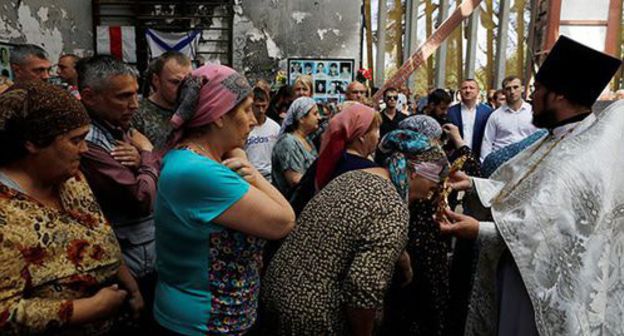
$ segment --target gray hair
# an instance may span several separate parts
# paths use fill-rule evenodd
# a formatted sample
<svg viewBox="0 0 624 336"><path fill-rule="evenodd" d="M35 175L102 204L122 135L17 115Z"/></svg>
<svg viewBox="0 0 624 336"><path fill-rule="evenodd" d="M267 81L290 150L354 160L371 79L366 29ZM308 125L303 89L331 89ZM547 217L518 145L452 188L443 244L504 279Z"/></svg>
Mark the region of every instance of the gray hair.
<svg viewBox="0 0 624 336"><path fill-rule="evenodd" d="M48 55L44 49L38 46L31 44L22 44L24 45L19 45L13 48L10 53L10 63L20 65L25 64L28 58L32 56L42 59L48 59Z"/></svg>
<svg viewBox="0 0 624 336"><path fill-rule="evenodd" d="M78 74L78 86L81 91L88 87L96 91L99 91L106 87L109 79L114 76L124 75L128 75L138 78L138 72L133 68L109 55L98 55L79 60L76 65L76 69Z"/></svg>

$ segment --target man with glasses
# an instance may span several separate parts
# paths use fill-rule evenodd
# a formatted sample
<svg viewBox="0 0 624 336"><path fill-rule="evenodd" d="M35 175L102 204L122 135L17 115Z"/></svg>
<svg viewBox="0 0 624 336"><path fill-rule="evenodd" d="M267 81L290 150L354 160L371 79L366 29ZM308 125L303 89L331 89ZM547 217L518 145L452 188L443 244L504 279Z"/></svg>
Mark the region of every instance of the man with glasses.
<svg viewBox="0 0 624 336"><path fill-rule="evenodd" d="M52 65L48 58L48 54L40 47L30 44L26 44L17 46L11 50L10 59L11 68L14 75L14 82L17 83L29 80L33 80L40 79L46 81L50 78L50 70Z"/></svg>
<svg viewBox="0 0 624 336"><path fill-rule="evenodd" d="M380 127L380 138L382 138L388 133L398 128L399 123L407 117L407 116L397 110L398 90L395 88L390 87L385 90L383 95L386 106L384 110L381 111L382 123ZM375 161L382 166L387 157L378 149L375 155Z"/></svg>

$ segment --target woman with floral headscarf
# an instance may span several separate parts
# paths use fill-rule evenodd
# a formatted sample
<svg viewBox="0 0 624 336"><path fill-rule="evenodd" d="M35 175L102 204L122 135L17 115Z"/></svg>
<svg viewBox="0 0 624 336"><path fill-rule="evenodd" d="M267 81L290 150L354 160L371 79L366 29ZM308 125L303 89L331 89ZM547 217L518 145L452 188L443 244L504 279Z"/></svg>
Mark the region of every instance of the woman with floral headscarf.
<svg viewBox="0 0 624 336"><path fill-rule="evenodd" d="M38 80L16 84L0 96L0 213L0 335L52 334L57 335L101 335L110 333L121 307L127 302L137 317L143 307L143 300L137 285L124 264L118 243L83 175L79 171L80 158L87 150L85 138L89 130L90 120L83 105L68 93L50 84Z"/></svg>
<svg viewBox="0 0 624 336"><path fill-rule="evenodd" d="M299 97L290 106L286 117L282 125L279 137L273 149L272 156L272 174L273 182L284 195L289 195L293 187L297 185L307 170L317 157L317 151L313 144L308 138L313 133L318 129L318 124L319 118L318 109L314 99L307 97Z"/></svg>
<svg viewBox="0 0 624 336"><path fill-rule="evenodd" d="M406 251L409 255L413 276L413 281L405 286L401 286L402 279L398 279L389 291L385 315L388 316L381 331L381 335L426 335L439 336L446 335L445 330L447 326L450 297L448 255L451 250L448 236L442 234L438 224L433 218L438 208L437 196L433 198L418 200L410 204L410 221ZM457 127L450 124L440 125L436 119L426 115L416 115L407 118L399 123L399 128L419 132L425 135L435 142L441 145L446 137L447 157L451 163L460 159L465 161L463 169L477 175L479 174L479 163L461 137Z"/></svg>
<svg viewBox="0 0 624 336"><path fill-rule="evenodd" d="M431 143L427 137L415 132L398 130L388 133L379 146L390 157L387 168L377 167L351 171L338 176L326 185L308 204L299 217L295 229L286 239L269 265L265 278L263 298L267 312L267 324L271 335L343 335L348 334L371 335L376 314L382 307L384 294L391 277L393 268L407 241L408 210L407 205L417 199L428 197L435 190L447 167L446 157L441 149Z"/></svg>
<svg viewBox="0 0 624 336"><path fill-rule="evenodd" d="M252 90L245 78L229 67L218 65L207 65L195 70L182 86L179 107L171 121L175 130L172 136L171 149L164 158L159 181L155 212L158 283L155 296L154 313L156 320L163 328L163 334L203 335L207 334L244 335L255 322L264 239L280 239L289 233L294 224L294 213L285 199L247 160L242 149L255 120L252 110Z"/></svg>

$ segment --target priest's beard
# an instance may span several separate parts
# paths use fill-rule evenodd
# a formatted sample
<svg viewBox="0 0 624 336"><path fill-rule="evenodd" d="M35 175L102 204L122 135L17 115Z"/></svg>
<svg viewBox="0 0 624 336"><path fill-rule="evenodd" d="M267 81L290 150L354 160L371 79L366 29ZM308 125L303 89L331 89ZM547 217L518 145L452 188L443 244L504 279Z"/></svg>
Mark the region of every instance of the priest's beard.
<svg viewBox="0 0 624 336"><path fill-rule="evenodd" d="M538 115L534 112L533 116L532 123L535 127L540 128L552 129L557 125L558 121L556 117L555 109L551 107L549 103L547 102L547 98L548 94L543 96L542 102L543 110Z"/></svg>

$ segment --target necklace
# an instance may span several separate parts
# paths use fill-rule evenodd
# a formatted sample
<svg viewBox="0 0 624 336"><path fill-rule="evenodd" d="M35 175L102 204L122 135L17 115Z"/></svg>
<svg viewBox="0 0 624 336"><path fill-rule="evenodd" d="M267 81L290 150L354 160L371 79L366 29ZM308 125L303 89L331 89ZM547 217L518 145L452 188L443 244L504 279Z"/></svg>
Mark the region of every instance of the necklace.
<svg viewBox="0 0 624 336"><path fill-rule="evenodd" d="M524 175L514 184L509 188L503 189L495 199L493 203L497 203L503 199L508 197L521 183L529 177L553 150L557 146L569 135L575 130L578 125L573 126L575 127L570 128L561 138L556 141L546 150L545 154L536 161L535 164L530 167L526 171ZM532 151L531 155L535 154L546 142L546 138Z"/></svg>
<svg viewBox="0 0 624 336"><path fill-rule="evenodd" d="M187 145L188 148L188 145L192 145L198 149L200 151L193 150L191 147L190 149L196 152L201 155L205 156L209 158L212 158L209 151L203 146L195 142L191 141L189 141ZM202 153L199 153L200 152Z"/></svg>

